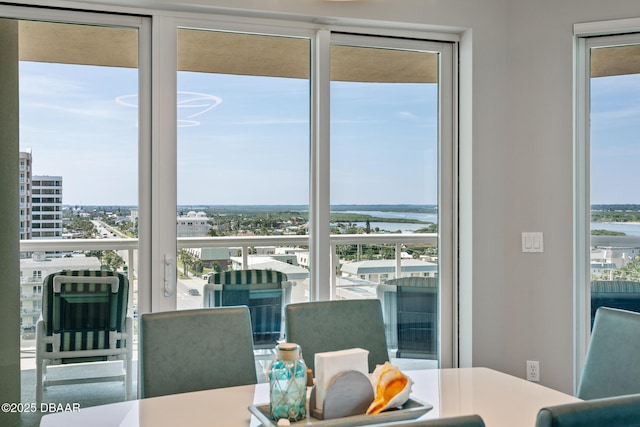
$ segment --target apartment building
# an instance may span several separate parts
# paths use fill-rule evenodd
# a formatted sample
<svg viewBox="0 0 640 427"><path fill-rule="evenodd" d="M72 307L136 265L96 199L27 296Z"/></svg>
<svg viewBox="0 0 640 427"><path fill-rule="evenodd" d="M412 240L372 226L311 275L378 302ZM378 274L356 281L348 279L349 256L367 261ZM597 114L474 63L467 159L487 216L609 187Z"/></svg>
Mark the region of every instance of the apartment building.
<svg viewBox="0 0 640 427"><path fill-rule="evenodd" d="M208 232L211 227L209 224L209 219L204 212L189 211L186 215L178 216L177 219L177 237L204 237L208 235Z"/></svg>
<svg viewBox="0 0 640 427"><path fill-rule="evenodd" d="M32 185L32 239L58 239L62 237L63 228L62 213L62 176L33 176Z"/></svg>
<svg viewBox="0 0 640 427"><path fill-rule="evenodd" d="M20 239L23 240L31 239L32 235L32 155L31 150L27 150L19 153L19 190L20 206L19 210L20 220Z"/></svg>

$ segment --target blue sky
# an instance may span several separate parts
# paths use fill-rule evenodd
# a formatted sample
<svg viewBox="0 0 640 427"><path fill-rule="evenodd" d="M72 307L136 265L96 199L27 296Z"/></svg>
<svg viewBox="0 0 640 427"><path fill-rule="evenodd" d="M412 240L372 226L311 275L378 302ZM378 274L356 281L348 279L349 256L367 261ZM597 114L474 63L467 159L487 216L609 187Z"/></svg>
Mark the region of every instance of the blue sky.
<svg viewBox="0 0 640 427"><path fill-rule="evenodd" d="M178 121L178 203L186 205L215 204L307 204L309 197L309 85L307 80L180 72L178 76L179 100ZM63 175L63 203L137 205L138 182L137 71L132 69L20 62L20 148L32 148L34 175ZM383 84L333 82L331 91L331 203L336 204L435 204L437 199L436 101L437 87L432 84ZM596 78L592 80L591 203L640 203L640 186L636 185L640 144L640 75Z"/></svg>
<svg viewBox="0 0 640 427"><path fill-rule="evenodd" d="M309 204L309 84L308 80L180 72L178 76L178 203L182 205L214 204ZM20 94L21 150L32 148L35 175L63 175L63 204L137 204L137 71L132 69L20 62ZM332 204L436 203L436 137L436 86L432 84L337 83L332 84Z"/></svg>
<svg viewBox="0 0 640 427"><path fill-rule="evenodd" d="M591 204L610 204L615 203L640 204L640 187L638 183L638 175L640 160L640 74L594 78L591 82L591 199Z"/></svg>

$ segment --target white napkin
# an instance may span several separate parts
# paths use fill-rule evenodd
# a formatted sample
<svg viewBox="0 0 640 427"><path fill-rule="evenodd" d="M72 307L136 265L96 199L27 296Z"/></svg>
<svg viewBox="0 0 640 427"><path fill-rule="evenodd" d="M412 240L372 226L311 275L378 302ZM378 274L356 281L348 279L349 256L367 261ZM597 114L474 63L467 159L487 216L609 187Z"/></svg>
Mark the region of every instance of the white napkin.
<svg viewBox="0 0 640 427"><path fill-rule="evenodd" d="M330 352L316 353L314 358L315 368L315 385L316 409L322 411L327 389L333 377L339 373L350 370L354 370L362 373L368 376L368 351L360 348L350 349Z"/></svg>

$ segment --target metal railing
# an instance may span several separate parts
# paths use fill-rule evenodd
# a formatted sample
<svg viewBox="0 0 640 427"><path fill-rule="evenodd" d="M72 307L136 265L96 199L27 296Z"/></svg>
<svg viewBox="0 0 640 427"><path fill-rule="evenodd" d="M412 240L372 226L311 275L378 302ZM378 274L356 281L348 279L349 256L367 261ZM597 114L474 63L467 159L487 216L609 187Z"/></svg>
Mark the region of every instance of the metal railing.
<svg viewBox="0 0 640 427"><path fill-rule="evenodd" d="M177 237L177 249L196 248L236 248L241 249L243 265L248 265L249 248L256 246L289 246L308 247L310 243L309 235L281 235L277 236L245 236L203 237ZM336 248L341 245L391 245L395 247L395 265L396 277L400 277L401 265L401 253L402 245L407 244L436 247L438 243L438 235L434 233L386 233L384 234L335 234L330 236L332 268L335 272L339 261ZM21 240L20 245L21 252L39 252L105 250L124 250L128 252L127 263L130 267L128 273L130 281L134 279L134 252L138 247L138 238L108 238L106 239L60 239L38 240ZM335 294L335 275L332 275L332 294Z"/></svg>

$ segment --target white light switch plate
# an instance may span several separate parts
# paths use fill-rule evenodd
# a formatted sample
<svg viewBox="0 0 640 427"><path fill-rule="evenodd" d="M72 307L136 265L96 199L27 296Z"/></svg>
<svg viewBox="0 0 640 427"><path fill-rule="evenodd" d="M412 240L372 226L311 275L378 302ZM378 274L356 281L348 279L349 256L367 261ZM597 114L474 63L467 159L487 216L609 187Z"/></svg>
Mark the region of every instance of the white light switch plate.
<svg viewBox="0 0 640 427"><path fill-rule="evenodd" d="M522 232L522 252L544 252L543 236L543 232Z"/></svg>

